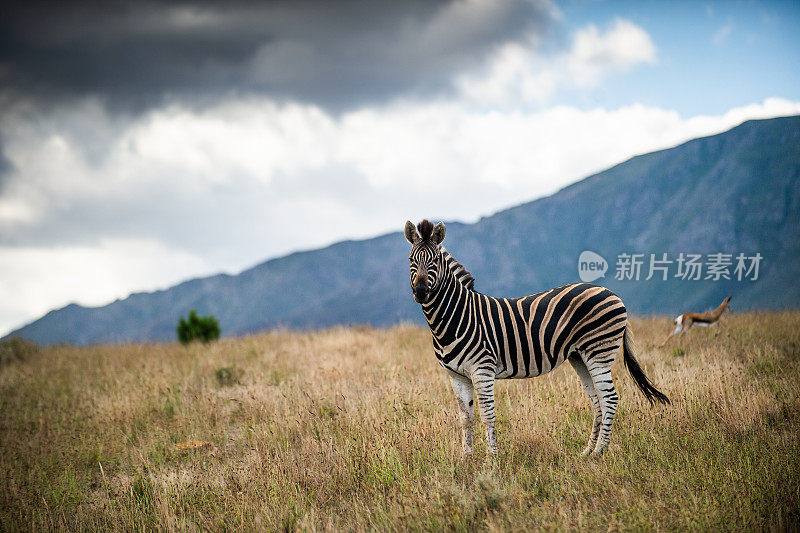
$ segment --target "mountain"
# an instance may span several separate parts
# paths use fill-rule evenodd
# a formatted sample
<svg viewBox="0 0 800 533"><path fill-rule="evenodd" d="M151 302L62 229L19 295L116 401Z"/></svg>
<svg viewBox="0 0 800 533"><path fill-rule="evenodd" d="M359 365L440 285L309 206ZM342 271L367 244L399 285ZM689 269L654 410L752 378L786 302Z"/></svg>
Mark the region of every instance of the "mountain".
<svg viewBox="0 0 800 533"><path fill-rule="evenodd" d="M735 310L800 308L800 116L746 122L722 134L693 140L673 148L638 156L567 187L549 197L518 205L472 224L448 223L445 246L474 274L478 291L497 296L520 296L578 280L578 258L585 249L600 255L607 263L606 275L595 282L617 291L633 314L671 314L714 307L727 295L732 295ZM163 291L136 294L102 307L87 308L72 304L50 313L10 334L46 344L64 342L82 345L95 343L174 340L177 320L191 309L218 317L224 335L239 335L277 327L307 329L343 324L388 325L403 321L422 322L421 310L411 297L408 278L408 244L400 231L367 240L348 241L267 261L237 275L220 275L188 281ZM715 254L731 254L721 266L730 278L690 280L677 277L679 254L700 254L704 279ZM615 279L624 255L643 254L640 279ZM658 270L649 282L650 253L668 261L666 282ZM737 279L737 256L742 254L748 268L760 253L759 269ZM398 220L398 231L406 221Z"/></svg>

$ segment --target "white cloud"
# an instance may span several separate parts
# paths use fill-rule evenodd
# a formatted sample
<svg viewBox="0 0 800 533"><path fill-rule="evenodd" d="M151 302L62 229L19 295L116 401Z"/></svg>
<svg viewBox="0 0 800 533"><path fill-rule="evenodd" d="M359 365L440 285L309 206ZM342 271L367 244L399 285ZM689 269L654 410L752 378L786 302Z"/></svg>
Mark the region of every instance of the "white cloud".
<svg viewBox="0 0 800 533"><path fill-rule="evenodd" d="M732 32L733 28L732 24L727 24L722 26L715 31L713 35L713 42L717 45L721 45L725 42Z"/></svg>
<svg viewBox="0 0 800 533"><path fill-rule="evenodd" d="M640 63L654 63L656 59L656 48L649 35L641 28L628 20L616 19L610 28L603 34L592 24L577 32L572 49L569 54L567 62L572 81L581 86L595 86L608 73L616 71L624 71Z"/></svg>
<svg viewBox="0 0 800 533"><path fill-rule="evenodd" d="M249 98L197 110L172 105L137 119L113 120L97 104L85 103L81 117L94 116L94 128L87 122L44 115L1 132L6 155L17 170L0 197L0 332L70 301L96 306L133 291L164 287L185 278L218 271L238 271L268 257L348 238L358 238L400 229L405 220L433 217L471 221L505 207L539 197L637 154L665 148L698 136L719 133L747 119L800 113L800 102L771 99L716 115L682 118L677 112L640 105L588 110L562 106L544 109L503 111L482 109L459 100L444 102L401 102L333 116L313 106L279 105L265 98ZM105 149L98 154L85 148L86 136L101 138Z"/></svg>
<svg viewBox="0 0 800 533"><path fill-rule="evenodd" d="M104 240L95 246L75 246L44 248L22 247L0 247L0 334L32 317L37 317L56 307L76 302L86 305L102 305L115 298L122 298L136 290L163 288L192 277L216 272L200 258L179 250L169 250L160 242L129 240Z"/></svg>
<svg viewBox="0 0 800 533"><path fill-rule="evenodd" d="M588 88L596 87L605 77L614 73L624 72L637 65L656 63L657 49L647 32L632 22L617 18L603 33L592 23L574 33L570 49L549 57L542 55L538 49L538 40L534 35L526 42L509 43L499 49L484 71L460 76L456 81L456 86L463 97L472 103L482 105L534 104L539 105L547 102L560 86Z"/></svg>

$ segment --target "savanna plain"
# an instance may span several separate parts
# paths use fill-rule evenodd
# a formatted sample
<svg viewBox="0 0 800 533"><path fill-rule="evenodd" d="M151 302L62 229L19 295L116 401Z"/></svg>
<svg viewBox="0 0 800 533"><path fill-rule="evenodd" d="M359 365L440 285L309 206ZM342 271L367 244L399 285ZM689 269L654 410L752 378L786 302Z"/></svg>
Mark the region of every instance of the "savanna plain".
<svg viewBox="0 0 800 533"><path fill-rule="evenodd" d="M720 328L694 329L683 340L658 347L672 326L666 317L631 320L638 358L652 381L671 398L672 406L650 408L618 358L613 372L620 399L611 446L599 461L578 456L588 436L591 410L577 376L569 364L536 379L497 381L499 459L487 462L483 439L477 437L475 458L462 460L457 408L449 382L433 357L429 331L409 325L389 329L341 328L309 333L276 332L202 345L157 344L42 348L20 342L2 345L0 373L0 523L3 530L385 530L389 531L426 530L797 530L800 523L800 312L726 314Z"/></svg>

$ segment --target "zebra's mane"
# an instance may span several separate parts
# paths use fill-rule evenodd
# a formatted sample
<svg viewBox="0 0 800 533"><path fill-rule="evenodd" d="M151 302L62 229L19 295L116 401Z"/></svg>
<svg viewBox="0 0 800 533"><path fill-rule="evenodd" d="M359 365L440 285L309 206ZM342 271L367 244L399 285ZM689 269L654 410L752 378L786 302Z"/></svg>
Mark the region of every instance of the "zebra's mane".
<svg viewBox="0 0 800 533"><path fill-rule="evenodd" d="M445 258L445 261L449 269L460 283L466 288L472 290L474 287L475 280L471 273L443 247L440 247Z"/></svg>

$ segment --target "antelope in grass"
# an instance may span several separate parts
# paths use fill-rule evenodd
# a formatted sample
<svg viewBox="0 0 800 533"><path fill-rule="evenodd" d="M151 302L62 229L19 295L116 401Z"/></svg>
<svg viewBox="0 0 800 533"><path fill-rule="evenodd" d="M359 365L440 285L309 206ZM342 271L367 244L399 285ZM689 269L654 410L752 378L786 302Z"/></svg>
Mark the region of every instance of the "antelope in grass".
<svg viewBox="0 0 800 533"><path fill-rule="evenodd" d="M674 322L677 326L675 330L669 334L661 346L665 346L671 337L680 333L681 338L695 325L703 327L708 327L713 325L719 321L724 311L730 309L729 303L732 297L728 296L723 301L714 311L702 313L685 313L675 318Z"/></svg>

